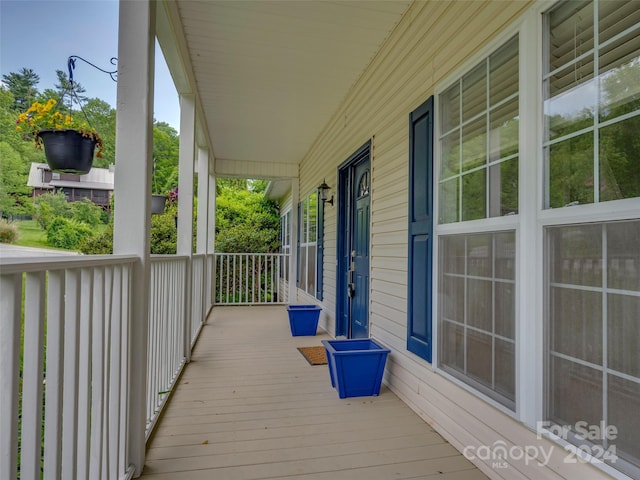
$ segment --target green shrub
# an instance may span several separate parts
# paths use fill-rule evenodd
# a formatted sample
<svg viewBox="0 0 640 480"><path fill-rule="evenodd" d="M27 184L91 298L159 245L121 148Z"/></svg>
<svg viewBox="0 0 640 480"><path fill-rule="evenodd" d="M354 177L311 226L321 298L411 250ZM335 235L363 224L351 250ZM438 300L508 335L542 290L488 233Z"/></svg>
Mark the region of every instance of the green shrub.
<svg viewBox="0 0 640 480"><path fill-rule="evenodd" d="M175 218L173 214L162 214L160 215L152 215L151 220L150 245L150 253L155 254L176 254L177 236L175 222ZM110 223L102 234L84 238L78 245L78 250L85 254L111 254L113 251L113 225Z"/></svg>
<svg viewBox="0 0 640 480"><path fill-rule="evenodd" d="M152 215L151 222L150 245L150 252L153 254L175 254L177 249L177 234L174 215L170 213L164 213L166 214Z"/></svg>
<svg viewBox="0 0 640 480"><path fill-rule="evenodd" d="M113 226L109 224L103 233L89 237L86 237L81 240L78 246L79 251L84 254L102 255L113 254Z"/></svg>
<svg viewBox="0 0 640 480"><path fill-rule="evenodd" d="M3 219L0 219L0 243L15 243L18 238L18 228L13 222L9 222Z"/></svg>
<svg viewBox="0 0 640 480"><path fill-rule="evenodd" d="M93 235L91 228L87 225L74 220L60 217L55 217L49 224L47 228L47 243L52 246L65 249L76 249L82 239Z"/></svg>
<svg viewBox="0 0 640 480"><path fill-rule="evenodd" d="M96 205L89 199L87 197L81 201L77 201L70 203L73 219L79 222L84 223L90 226L96 226L102 223L102 208Z"/></svg>

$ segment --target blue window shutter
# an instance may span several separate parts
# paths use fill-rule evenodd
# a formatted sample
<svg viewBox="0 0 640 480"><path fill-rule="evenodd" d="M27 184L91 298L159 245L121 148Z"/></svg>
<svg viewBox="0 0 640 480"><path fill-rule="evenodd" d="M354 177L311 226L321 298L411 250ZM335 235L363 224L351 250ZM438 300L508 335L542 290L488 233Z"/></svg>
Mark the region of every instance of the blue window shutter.
<svg viewBox="0 0 640 480"><path fill-rule="evenodd" d="M408 261L408 326L407 349L431 363L432 357L432 325L431 321L432 289L432 249L433 213L433 97L430 97L427 101L410 114L409 188Z"/></svg>

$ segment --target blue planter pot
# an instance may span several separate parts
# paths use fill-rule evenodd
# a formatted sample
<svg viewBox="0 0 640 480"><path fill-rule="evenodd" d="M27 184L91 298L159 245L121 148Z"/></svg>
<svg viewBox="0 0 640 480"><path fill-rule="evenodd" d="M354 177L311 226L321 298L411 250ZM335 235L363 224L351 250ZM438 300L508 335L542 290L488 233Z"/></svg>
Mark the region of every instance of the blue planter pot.
<svg viewBox="0 0 640 480"><path fill-rule="evenodd" d="M321 307L314 305L289 305L287 309L289 317L291 333L294 336L315 336L316 334Z"/></svg>
<svg viewBox="0 0 640 480"><path fill-rule="evenodd" d="M366 396L377 396L380 390L387 357L390 352L371 339L347 339L345 340L321 340L326 350L329 372L332 386L337 389L340 398Z"/></svg>

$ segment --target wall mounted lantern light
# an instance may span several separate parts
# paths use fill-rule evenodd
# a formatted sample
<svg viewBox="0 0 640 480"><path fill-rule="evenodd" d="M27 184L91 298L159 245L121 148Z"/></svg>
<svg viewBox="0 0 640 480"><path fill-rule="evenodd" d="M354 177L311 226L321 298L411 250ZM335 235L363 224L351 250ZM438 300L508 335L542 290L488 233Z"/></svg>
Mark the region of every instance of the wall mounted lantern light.
<svg viewBox="0 0 640 480"><path fill-rule="evenodd" d="M334 202L333 196L332 194L330 199L329 194L330 186L326 184L326 180L323 180L322 184L317 187L319 193L319 197L323 204L328 203L333 206Z"/></svg>

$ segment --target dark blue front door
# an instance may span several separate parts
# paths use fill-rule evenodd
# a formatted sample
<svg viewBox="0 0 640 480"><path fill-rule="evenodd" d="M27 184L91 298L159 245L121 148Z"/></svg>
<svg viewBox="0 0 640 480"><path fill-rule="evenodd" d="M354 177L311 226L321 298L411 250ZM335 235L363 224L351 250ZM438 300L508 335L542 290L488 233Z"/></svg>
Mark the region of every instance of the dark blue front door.
<svg viewBox="0 0 640 480"><path fill-rule="evenodd" d="M355 209L352 248L351 255L353 264L351 264L353 289L351 320L351 338L369 338L368 314L369 310L369 243L370 229L369 225L370 217L370 176L369 161L368 156L366 160L360 163L354 167L355 188L353 192Z"/></svg>
<svg viewBox="0 0 640 480"><path fill-rule="evenodd" d="M369 338L369 304L370 204L371 177L370 170L370 146L368 142L343 164L339 171L339 219L338 246L337 322L336 335L344 335L350 338Z"/></svg>

